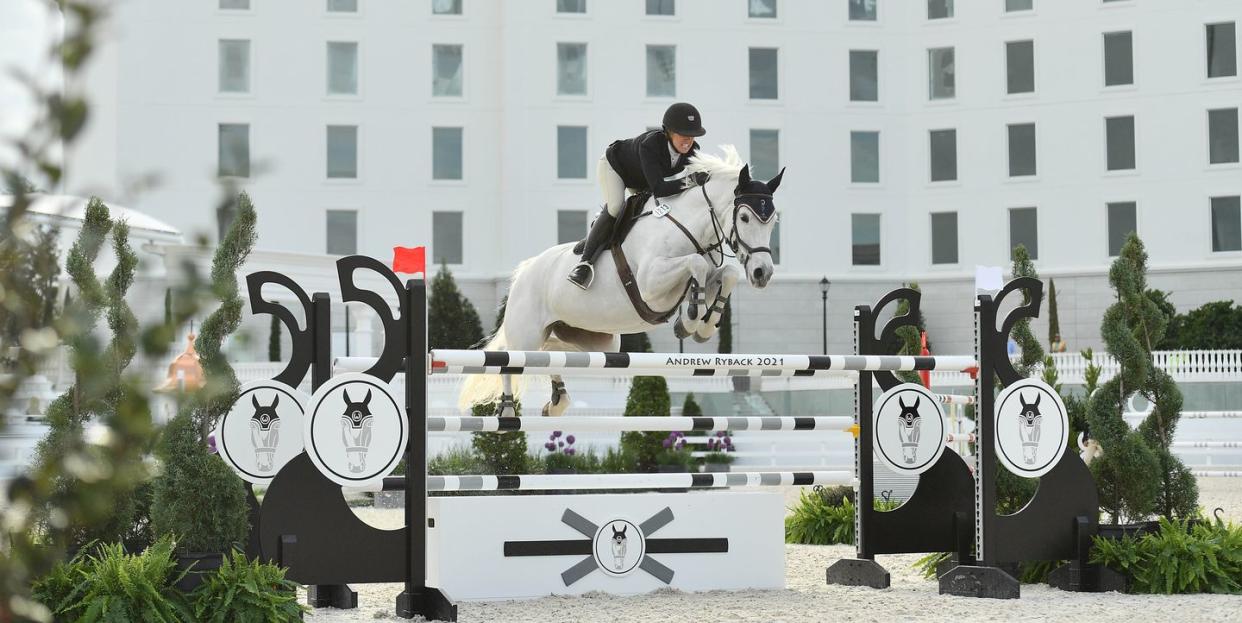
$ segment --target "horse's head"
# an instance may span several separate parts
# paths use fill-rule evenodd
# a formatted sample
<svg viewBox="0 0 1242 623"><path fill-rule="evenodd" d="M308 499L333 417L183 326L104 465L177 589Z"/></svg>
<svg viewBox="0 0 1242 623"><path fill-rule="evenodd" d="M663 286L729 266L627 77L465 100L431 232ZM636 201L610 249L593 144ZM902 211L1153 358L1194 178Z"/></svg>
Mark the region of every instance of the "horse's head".
<svg viewBox="0 0 1242 623"><path fill-rule="evenodd" d="M733 191L733 206L729 236L729 241L750 283L757 288L765 288L774 273L774 263L770 246L772 233L779 219L774 200L774 194L782 180L784 169L768 182L751 179L748 165L741 169L736 186Z"/></svg>
<svg viewBox="0 0 1242 623"><path fill-rule="evenodd" d="M270 430L274 422L280 421L276 409L279 403L279 395L275 396L271 405L262 405L258 400L256 395L252 395L252 403L254 411L251 417L252 422L262 431Z"/></svg>

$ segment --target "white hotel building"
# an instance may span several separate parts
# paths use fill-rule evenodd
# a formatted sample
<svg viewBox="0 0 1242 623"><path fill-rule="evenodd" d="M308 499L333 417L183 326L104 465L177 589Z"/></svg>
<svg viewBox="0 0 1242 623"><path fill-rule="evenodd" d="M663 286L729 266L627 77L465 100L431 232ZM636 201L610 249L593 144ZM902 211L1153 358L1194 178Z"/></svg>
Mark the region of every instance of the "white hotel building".
<svg viewBox="0 0 1242 623"><path fill-rule="evenodd" d="M1136 229L1150 252L1150 286L1170 290L1180 310L1242 293L1239 138L1238 0L504 0L127 0L118 4L108 37L87 78L94 109L90 128L68 160L67 194L95 194L154 216L189 234L216 231L214 205L221 176L244 186L259 208L259 269L268 257L325 271L325 254L364 253L387 259L394 245L428 244L432 257L449 265L489 326L509 273L519 261L551 245L580 237L598 200L594 164L609 143L657 124L665 107L683 99L699 106L708 130L702 146L735 143L760 177L789 167L776 200L781 210L777 276L765 292L742 287L735 296L735 351L817 352L821 337L820 278L829 277L828 350L852 349L851 308L909 280L920 282L932 341L939 353L969 351L975 266L1006 266L1012 245L1026 244L1042 276L1056 278L1062 331L1071 349L1099 345L1099 319L1112 298L1106 271L1125 233ZM677 348L670 329L652 331L657 351ZM132 193L134 181L158 175L155 187Z"/></svg>

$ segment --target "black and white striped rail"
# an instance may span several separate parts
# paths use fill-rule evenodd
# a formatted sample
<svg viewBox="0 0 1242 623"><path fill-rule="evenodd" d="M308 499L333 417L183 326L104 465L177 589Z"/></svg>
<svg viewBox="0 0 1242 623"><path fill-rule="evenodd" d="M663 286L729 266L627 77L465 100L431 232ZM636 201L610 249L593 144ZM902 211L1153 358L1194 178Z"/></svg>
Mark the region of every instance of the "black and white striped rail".
<svg viewBox="0 0 1242 623"><path fill-rule="evenodd" d="M1180 419L1184 420L1195 419L1235 419L1242 418L1242 411L1184 411L1179 414ZM1128 412L1124 414L1125 419L1131 422L1137 422L1142 420L1149 416L1151 412Z"/></svg>
<svg viewBox="0 0 1242 623"><path fill-rule="evenodd" d="M794 376L809 376L821 371L904 371L933 370L964 372L977 368L977 362L970 356L786 355L627 353L527 351L433 350L431 354L431 373L495 374L571 374L586 369L622 370L665 373L670 370L693 370L693 375L714 376L721 370L745 370L789 372Z"/></svg>
<svg viewBox="0 0 1242 623"><path fill-rule="evenodd" d="M852 485L855 477L851 471L809 471L805 472L748 472L692 473L612 474L434 476L427 476L427 491L558 490L674 489L705 489L731 487L766 487L816 485ZM384 488L389 489L390 480L394 488L404 487L404 478L385 478Z"/></svg>
<svg viewBox="0 0 1242 623"><path fill-rule="evenodd" d="M564 431L578 432L693 431L706 432L723 430L738 431L790 431L841 430L853 424L853 417L832 416L816 417L627 417L605 416L519 417L427 417L428 432Z"/></svg>

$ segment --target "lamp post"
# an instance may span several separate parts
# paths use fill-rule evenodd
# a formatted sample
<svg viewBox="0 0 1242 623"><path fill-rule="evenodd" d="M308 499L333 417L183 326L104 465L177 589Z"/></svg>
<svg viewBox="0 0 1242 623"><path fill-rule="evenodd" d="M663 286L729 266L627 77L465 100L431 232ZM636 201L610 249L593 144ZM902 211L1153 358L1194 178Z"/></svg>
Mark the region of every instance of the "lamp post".
<svg viewBox="0 0 1242 623"><path fill-rule="evenodd" d="M822 299L822 354L827 355L827 298L831 282L824 276L819 282Z"/></svg>

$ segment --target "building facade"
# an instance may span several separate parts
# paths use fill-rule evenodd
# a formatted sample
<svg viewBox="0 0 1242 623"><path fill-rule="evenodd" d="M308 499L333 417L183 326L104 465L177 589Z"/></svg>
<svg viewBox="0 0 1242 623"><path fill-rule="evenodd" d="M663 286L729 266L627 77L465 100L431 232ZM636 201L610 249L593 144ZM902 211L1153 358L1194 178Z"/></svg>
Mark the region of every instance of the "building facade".
<svg viewBox="0 0 1242 623"><path fill-rule="evenodd" d="M1099 318L1113 299L1106 272L1126 233L1137 231L1150 253L1150 286L1168 290L1181 311L1242 292L1242 167L1239 163L1237 27L1242 7L1236 0L543 0L504 2L497 0L214 0L192 3L131 0L118 4L107 41L86 80L95 108L85 139L69 154L66 193L94 193L139 208L185 231L214 233L221 181L245 187L259 208L260 248L308 255L362 253L387 258L395 245L428 245L431 259L450 266L488 325L514 265L546 247L582 236L599 200L595 164L609 143L657 125L665 106L686 99L701 108L708 131L702 146L735 143L760 178L789 167L776 200L780 210L777 277L764 292L742 286L735 297L735 351L818 352L824 332L832 352L852 348L851 308L907 281L920 282L933 346L941 353L970 351L975 266L1007 266L1013 245L1027 245L1042 276L1056 278L1062 332L1071 349L1099 345ZM657 350L677 349L670 330L651 332ZM826 329L818 281L830 278ZM135 184L155 174L156 185Z"/></svg>

